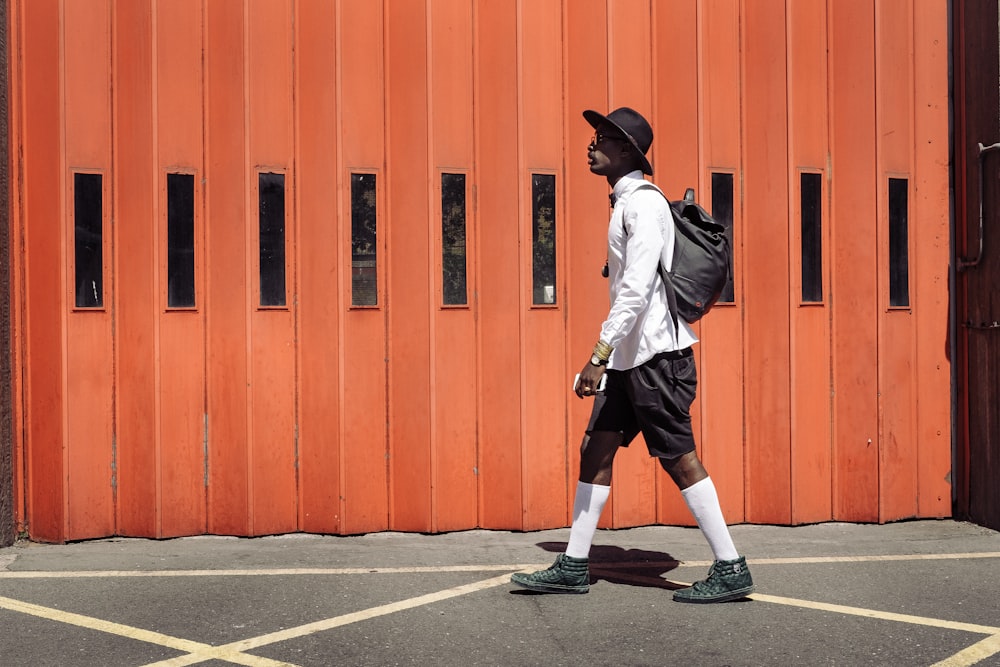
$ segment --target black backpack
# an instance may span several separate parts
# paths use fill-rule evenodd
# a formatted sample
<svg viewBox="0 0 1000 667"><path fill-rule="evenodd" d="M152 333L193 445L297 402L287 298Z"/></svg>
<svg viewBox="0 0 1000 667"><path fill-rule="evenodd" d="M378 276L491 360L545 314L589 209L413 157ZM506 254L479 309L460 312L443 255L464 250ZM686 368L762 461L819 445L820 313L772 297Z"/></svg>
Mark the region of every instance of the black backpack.
<svg viewBox="0 0 1000 667"><path fill-rule="evenodd" d="M731 274L731 250L729 241L725 234L725 227L718 222L694 200L694 190L688 187L682 201L668 201L676 229L672 268L668 273L660 263L659 272L667 288L667 301L676 332L678 324L678 316L688 323L698 322L713 306L723 291ZM655 185L647 182L639 187L653 189L663 194Z"/></svg>

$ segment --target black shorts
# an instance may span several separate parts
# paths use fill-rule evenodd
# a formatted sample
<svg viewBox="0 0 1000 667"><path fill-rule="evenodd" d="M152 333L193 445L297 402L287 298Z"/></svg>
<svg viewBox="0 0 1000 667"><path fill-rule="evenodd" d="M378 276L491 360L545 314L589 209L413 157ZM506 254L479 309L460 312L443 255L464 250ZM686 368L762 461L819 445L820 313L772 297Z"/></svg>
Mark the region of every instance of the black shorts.
<svg viewBox="0 0 1000 667"><path fill-rule="evenodd" d="M697 375L692 349L660 353L641 365L627 370L607 370L608 377L605 392L596 395L587 433L595 431L621 432L624 437L623 446L628 446L638 433L642 432L651 456L672 459L695 450L695 446L689 409L696 395Z"/></svg>

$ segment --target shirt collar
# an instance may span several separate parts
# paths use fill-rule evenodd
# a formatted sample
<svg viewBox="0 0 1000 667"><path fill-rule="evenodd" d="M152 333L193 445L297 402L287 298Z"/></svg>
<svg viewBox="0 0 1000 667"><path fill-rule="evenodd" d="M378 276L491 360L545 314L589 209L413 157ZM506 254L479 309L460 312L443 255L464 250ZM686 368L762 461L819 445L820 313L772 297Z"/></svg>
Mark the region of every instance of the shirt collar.
<svg viewBox="0 0 1000 667"><path fill-rule="evenodd" d="M641 170L635 170L623 176L615 183L612 193L612 201L616 200L623 195L632 190L644 181L643 175Z"/></svg>

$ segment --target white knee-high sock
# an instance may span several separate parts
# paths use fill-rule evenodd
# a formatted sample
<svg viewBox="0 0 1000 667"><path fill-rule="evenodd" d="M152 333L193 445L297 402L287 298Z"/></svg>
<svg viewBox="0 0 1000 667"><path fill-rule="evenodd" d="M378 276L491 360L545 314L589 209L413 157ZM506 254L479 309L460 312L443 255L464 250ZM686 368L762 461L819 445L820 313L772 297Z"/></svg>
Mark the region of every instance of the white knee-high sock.
<svg viewBox="0 0 1000 667"><path fill-rule="evenodd" d="M707 540L716 560L732 560L739 557L722 513L715 486L709 477L706 478L681 491L683 497L698 525Z"/></svg>
<svg viewBox="0 0 1000 667"><path fill-rule="evenodd" d="M588 558L593 538L596 531L599 519L610 493L610 486L596 485L578 481L574 502L573 519L569 541L565 552L567 556L578 558Z"/></svg>

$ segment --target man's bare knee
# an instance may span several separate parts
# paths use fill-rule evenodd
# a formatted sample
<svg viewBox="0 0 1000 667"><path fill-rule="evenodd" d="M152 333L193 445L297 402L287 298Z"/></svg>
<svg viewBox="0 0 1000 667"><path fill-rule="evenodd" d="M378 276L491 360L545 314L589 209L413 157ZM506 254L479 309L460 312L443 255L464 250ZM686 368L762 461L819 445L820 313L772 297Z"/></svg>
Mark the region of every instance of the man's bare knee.
<svg viewBox="0 0 1000 667"><path fill-rule="evenodd" d="M673 459L660 458L661 467L667 472L678 487L682 490L689 487L707 477L708 474L697 455L696 451L692 451Z"/></svg>
<svg viewBox="0 0 1000 667"><path fill-rule="evenodd" d="M580 472L579 481L586 483L604 485L610 485L612 474L614 457L621 443L622 438L621 434L606 432L594 432L585 436L581 444Z"/></svg>

